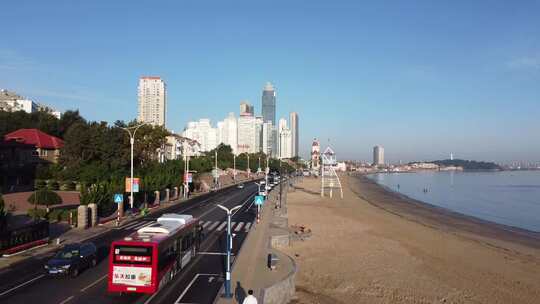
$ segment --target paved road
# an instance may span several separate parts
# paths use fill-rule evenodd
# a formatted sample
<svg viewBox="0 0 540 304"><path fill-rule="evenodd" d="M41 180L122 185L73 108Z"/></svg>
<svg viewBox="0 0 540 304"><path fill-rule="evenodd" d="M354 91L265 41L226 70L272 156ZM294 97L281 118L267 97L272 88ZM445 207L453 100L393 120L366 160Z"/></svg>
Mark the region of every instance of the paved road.
<svg viewBox="0 0 540 304"><path fill-rule="evenodd" d="M252 203L258 187L253 183L249 183L242 189L230 188L193 199L125 225L99 236L92 240L98 247L100 261L96 267L83 272L76 278L52 278L45 275L43 270L44 258L31 259L20 264L15 268L0 273L0 303L52 303L56 304L81 303L212 303L223 283L225 264L225 258L222 253L225 247L226 218L225 213L215 205L221 204L229 208L241 204L245 205L233 217L232 231L236 234L233 244L233 254L236 254L250 229L254 228L255 209ZM111 294L107 292L108 253L110 244L114 240L119 239L148 224L165 212L189 214L200 218L205 229L206 237L197 256L189 265L158 293L152 296L146 295L127 295Z"/></svg>

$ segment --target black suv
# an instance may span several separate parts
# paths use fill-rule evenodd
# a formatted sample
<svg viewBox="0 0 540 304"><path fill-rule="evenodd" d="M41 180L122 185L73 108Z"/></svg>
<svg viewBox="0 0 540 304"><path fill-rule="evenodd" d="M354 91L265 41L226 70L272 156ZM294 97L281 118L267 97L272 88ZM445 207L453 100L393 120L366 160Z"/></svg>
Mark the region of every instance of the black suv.
<svg viewBox="0 0 540 304"><path fill-rule="evenodd" d="M97 263L97 247L92 243L88 242L84 243L68 244L61 250L56 253L54 257L49 260L45 266L44 266L48 274L53 275L69 275L76 277L84 268L94 267Z"/></svg>

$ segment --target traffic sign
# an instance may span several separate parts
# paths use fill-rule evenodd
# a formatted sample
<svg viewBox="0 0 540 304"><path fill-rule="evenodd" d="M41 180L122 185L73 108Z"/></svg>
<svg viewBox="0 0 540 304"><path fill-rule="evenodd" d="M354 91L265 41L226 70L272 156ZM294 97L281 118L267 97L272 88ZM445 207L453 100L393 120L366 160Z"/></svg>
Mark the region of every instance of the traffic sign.
<svg viewBox="0 0 540 304"><path fill-rule="evenodd" d="M139 192L140 184L140 178L133 178L133 192ZM131 180L130 178L126 178L125 181L125 192L131 192Z"/></svg>
<svg viewBox="0 0 540 304"><path fill-rule="evenodd" d="M114 194L114 202L118 204L119 203L123 202L123 195L121 194L116 193L118 194Z"/></svg>
<svg viewBox="0 0 540 304"><path fill-rule="evenodd" d="M258 195L256 196L255 197L255 202L254 200L255 205L263 205L264 201L264 197L262 195Z"/></svg>

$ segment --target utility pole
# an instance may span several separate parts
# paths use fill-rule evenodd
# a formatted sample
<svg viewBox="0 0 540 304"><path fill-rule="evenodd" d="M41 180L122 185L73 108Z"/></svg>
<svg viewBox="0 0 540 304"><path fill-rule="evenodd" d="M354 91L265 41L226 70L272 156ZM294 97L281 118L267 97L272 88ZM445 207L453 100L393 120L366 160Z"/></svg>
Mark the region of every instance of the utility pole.
<svg viewBox="0 0 540 304"><path fill-rule="evenodd" d="M242 205L235 206L231 210L219 204L217 206L223 210L227 213L227 240L226 244L227 248L226 247L227 252L226 259L226 275L224 287L225 287L225 293L224 298L232 298L231 287L231 280L230 259L232 247L231 221L232 212L242 207Z"/></svg>
<svg viewBox="0 0 540 304"><path fill-rule="evenodd" d="M218 188L219 180L218 168L217 157L217 149L216 147L215 154L215 175L214 180L215 178L215 183L216 189Z"/></svg>
<svg viewBox="0 0 540 304"><path fill-rule="evenodd" d="M236 181L236 156L237 155L233 154L233 179L235 183Z"/></svg>
<svg viewBox="0 0 540 304"><path fill-rule="evenodd" d="M279 184L280 188L279 201L279 207L281 210L282 204L282 184L283 180L282 171L282 161L280 157L279 174Z"/></svg>
<svg viewBox="0 0 540 304"><path fill-rule="evenodd" d="M134 199L133 194L134 164L134 143L136 131L146 123L142 123L142 124L136 126L123 128L122 129L129 133L130 138L131 152L131 168L130 187L130 208L133 209ZM119 204L118 203L118 208L123 207L123 203Z"/></svg>
<svg viewBox="0 0 540 304"><path fill-rule="evenodd" d="M248 180L250 176L250 172L249 157L249 151L247 154L247 168Z"/></svg>

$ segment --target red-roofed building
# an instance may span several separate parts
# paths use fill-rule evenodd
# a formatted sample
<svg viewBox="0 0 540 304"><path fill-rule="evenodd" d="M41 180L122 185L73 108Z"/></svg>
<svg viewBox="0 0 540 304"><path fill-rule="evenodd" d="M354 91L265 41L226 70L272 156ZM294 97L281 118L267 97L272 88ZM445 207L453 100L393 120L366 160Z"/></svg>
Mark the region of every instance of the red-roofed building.
<svg viewBox="0 0 540 304"><path fill-rule="evenodd" d="M37 129L19 129L4 136L4 141L14 141L22 144L34 146L35 150L34 156L41 160L54 163L57 163L60 154L60 150L64 144L63 140L57 137L45 133Z"/></svg>

